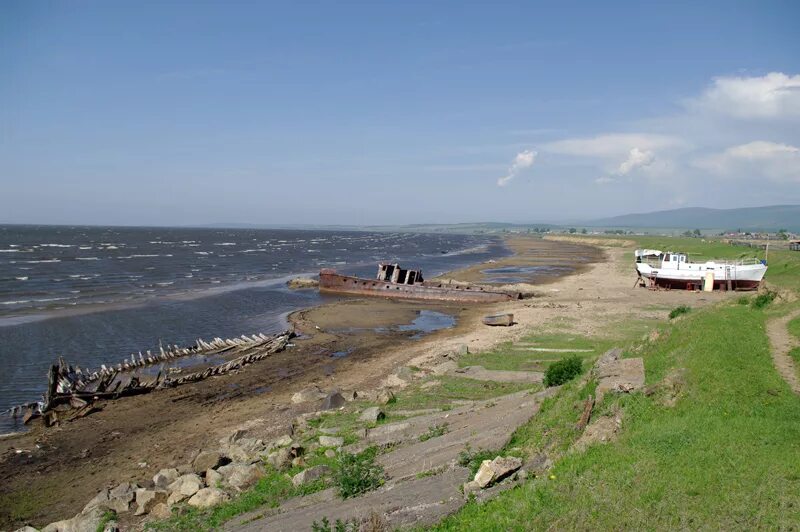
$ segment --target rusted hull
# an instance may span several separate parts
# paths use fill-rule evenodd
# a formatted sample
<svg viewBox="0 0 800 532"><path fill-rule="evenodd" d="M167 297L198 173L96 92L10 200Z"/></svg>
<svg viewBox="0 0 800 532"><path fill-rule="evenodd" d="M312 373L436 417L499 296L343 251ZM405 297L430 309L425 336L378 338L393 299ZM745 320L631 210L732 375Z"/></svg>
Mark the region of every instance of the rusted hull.
<svg viewBox="0 0 800 532"><path fill-rule="evenodd" d="M383 281L363 279L355 277L340 275L331 270L323 270L320 274L319 291L366 296L371 296L404 299L412 299L482 303L503 302L518 299L517 295L499 292L488 291L478 288L450 285L415 284L411 285L397 284Z"/></svg>

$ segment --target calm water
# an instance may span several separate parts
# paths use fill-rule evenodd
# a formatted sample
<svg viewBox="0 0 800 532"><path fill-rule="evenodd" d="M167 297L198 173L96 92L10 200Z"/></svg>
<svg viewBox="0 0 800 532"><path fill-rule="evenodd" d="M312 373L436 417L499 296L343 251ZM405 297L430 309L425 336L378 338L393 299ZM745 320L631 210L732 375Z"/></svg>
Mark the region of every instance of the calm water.
<svg viewBox="0 0 800 532"><path fill-rule="evenodd" d="M282 330L288 313L326 300L315 291L289 291L284 281L297 275L317 273L321 267L332 267L350 274L374 276L377 260L394 260L421 267L428 276L510 253L496 238L483 236L282 230L0 226L0 359L5 370L0 375L0 409L41 398L48 366L59 354L83 367L97 367L102 363L116 362L135 351L157 348L159 342L187 344L199 337L225 337ZM0 432L16 429L10 419L0 415Z"/></svg>

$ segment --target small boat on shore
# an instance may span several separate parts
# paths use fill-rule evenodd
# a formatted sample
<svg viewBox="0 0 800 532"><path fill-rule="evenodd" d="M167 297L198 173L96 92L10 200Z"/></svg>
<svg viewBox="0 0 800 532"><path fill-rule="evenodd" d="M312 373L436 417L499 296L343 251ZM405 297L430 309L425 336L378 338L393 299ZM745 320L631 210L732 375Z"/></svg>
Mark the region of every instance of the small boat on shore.
<svg viewBox="0 0 800 532"><path fill-rule="evenodd" d="M679 289L701 289L704 285L715 289L738 290L753 290L758 288L767 270L766 261L754 258L735 261L721 260L711 260L701 263L688 262L687 254L649 249L636 249L635 254L635 264L637 273L640 278L648 280L652 286Z"/></svg>
<svg viewBox="0 0 800 532"><path fill-rule="evenodd" d="M320 273L319 290L325 292L404 299L415 299L480 303L504 302L521 298L521 294L486 290L482 287L469 285L424 281L421 270L402 269L397 263L389 264L379 263L376 279L366 279L338 274L334 269L322 269Z"/></svg>
<svg viewBox="0 0 800 532"><path fill-rule="evenodd" d="M514 324L514 315L511 313L507 313L503 314L493 315L482 317L482 321L485 325L492 326L510 326Z"/></svg>

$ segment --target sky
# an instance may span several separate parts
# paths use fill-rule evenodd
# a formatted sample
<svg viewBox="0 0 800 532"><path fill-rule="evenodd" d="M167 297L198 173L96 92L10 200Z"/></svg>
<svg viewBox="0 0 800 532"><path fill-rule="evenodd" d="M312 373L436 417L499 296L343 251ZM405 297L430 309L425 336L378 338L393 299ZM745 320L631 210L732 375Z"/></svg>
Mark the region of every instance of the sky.
<svg viewBox="0 0 800 532"><path fill-rule="evenodd" d="M800 2L380 2L136 2L7 0L0 3L0 223L132 225L263 224L384 224L500 221L528 223L581 219L690 206L726 208L800 202Z"/></svg>

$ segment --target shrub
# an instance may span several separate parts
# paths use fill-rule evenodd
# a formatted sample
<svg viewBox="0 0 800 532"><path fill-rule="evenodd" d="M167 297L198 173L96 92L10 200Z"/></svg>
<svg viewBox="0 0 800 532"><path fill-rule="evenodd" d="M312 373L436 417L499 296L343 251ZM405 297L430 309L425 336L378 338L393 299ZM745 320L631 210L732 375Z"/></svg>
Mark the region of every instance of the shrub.
<svg viewBox="0 0 800 532"><path fill-rule="evenodd" d="M377 448L370 448L358 454L341 453L334 475L334 482L338 489L339 495L343 498L349 498L380 487L384 481L384 470L380 465L375 463Z"/></svg>
<svg viewBox="0 0 800 532"><path fill-rule="evenodd" d="M429 427L428 432L419 436L419 441L422 442L426 441L430 439L444 435L447 431L447 423L439 425L439 424Z"/></svg>
<svg viewBox="0 0 800 532"><path fill-rule="evenodd" d="M557 386L571 380L582 372L582 360L576 356L572 356L560 360L551 364L546 371L544 381L545 386Z"/></svg>
<svg viewBox="0 0 800 532"><path fill-rule="evenodd" d="M772 291L767 291L754 298L751 304L753 308L757 308L760 309L765 307L771 303L777 296L777 293Z"/></svg>
<svg viewBox="0 0 800 532"><path fill-rule="evenodd" d="M685 306L686 305L682 305L675 308L670 312L669 317L671 319L673 319L681 315L689 313L691 311L691 307Z"/></svg>

